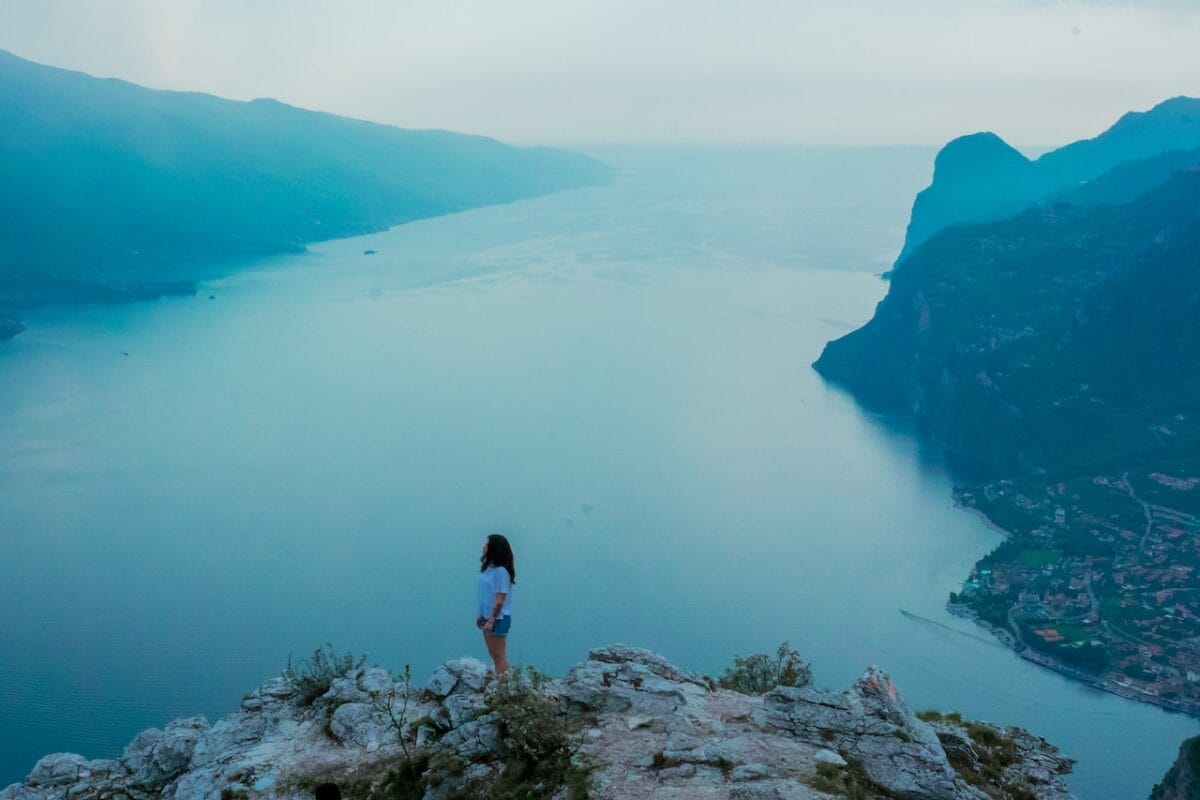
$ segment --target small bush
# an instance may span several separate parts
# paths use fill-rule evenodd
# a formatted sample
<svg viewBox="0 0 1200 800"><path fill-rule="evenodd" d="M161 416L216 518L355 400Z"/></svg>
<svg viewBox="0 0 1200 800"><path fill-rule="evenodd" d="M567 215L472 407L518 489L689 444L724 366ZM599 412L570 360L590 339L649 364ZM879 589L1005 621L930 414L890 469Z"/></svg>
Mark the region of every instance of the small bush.
<svg viewBox="0 0 1200 800"><path fill-rule="evenodd" d="M816 765L816 773L810 783L812 787L824 793L853 800L881 800L888 795L876 789L860 765L852 761L845 766L822 762Z"/></svg>
<svg viewBox="0 0 1200 800"><path fill-rule="evenodd" d="M723 688L746 694L762 694L778 686L795 687L806 687L812 684L811 666L802 661L799 653L791 648L786 640L779 646L774 657L764 654L756 654L743 658L735 655L733 667L727 669L718 680L718 684Z"/></svg>
<svg viewBox="0 0 1200 800"><path fill-rule="evenodd" d="M565 718L559 714L557 701L544 693L547 677L531 668L515 670L500 678L488 696L485 712L495 714L499 736L499 755L503 763L500 778L487 792L487 796L499 800L550 797L560 788L566 788L570 800L584 800L588 795L595 766L581 754Z"/></svg>
<svg viewBox="0 0 1200 800"><path fill-rule="evenodd" d="M1006 776L1005 770L1020 760L1020 752L1016 742L994 727L980 723L962 720L960 714L945 715L944 719L958 718L953 722L966 733L971 741L976 760L972 762L958 747L944 747L950 764L966 782L993 796L999 795L1014 800L1024 800L1033 796L1029 789L1019 783L1019 775L1015 782ZM943 734L939 733L939 738L946 744Z"/></svg>
<svg viewBox="0 0 1200 800"><path fill-rule="evenodd" d="M323 647L316 648L311 657L302 659L294 665L290 656L283 675L295 692L295 701L301 705L310 705L328 691L334 679L345 676L364 665L366 658L366 654L359 658L348 652L339 656L330 642Z"/></svg>

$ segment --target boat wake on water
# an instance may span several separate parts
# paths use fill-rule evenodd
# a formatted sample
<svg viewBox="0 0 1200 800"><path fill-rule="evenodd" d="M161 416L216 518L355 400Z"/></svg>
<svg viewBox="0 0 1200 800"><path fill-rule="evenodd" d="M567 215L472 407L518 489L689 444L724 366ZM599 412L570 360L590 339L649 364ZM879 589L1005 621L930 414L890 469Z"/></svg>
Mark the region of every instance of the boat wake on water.
<svg viewBox="0 0 1200 800"><path fill-rule="evenodd" d="M1005 649L1004 645L992 638L956 629L939 621L913 613L901 608L898 612L906 618L931 626L939 628L959 636L967 638L1001 649Z"/></svg>

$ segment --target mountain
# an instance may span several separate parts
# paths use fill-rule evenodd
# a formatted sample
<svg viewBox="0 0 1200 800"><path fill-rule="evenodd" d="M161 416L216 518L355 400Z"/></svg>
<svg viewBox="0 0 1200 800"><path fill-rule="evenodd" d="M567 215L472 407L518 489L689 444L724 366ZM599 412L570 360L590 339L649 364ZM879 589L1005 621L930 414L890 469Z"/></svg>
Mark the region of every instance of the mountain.
<svg viewBox="0 0 1200 800"><path fill-rule="evenodd" d="M912 250L892 273L888 293L867 325L827 345L814 368L870 406L913 415L970 478L954 491L959 504L977 510L1009 536L978 563L949 604L950 610L980 621L1026 658L1116 694L1200 716L1200 598L1189 589L1200 566L1200 362L1200 151L1172 149L1127 162L998 222L949 225ZM1064 174L1113 155L1108 133L1049 162ZM1174 147L1179 139L1159 136L1144 116L1134 116L1114 128L1126 142ZM984 170L975 177L985 185L992 177ZM1174 130L1188 127L1181 115Z"/></svg>
<svg viewBox="0 0 1200 800"><path fill-rule="evenodd" d="M183 719L137 734L119 759L90 760L68 752L48 755L35 765L25 782L0 791L0 800L95 800L112 797L173 800L307 798L320 783L336 783L350 796L373 800L416 798L592 798L596 800L647 800L654 798L809 798L838 796L887 800L984 800L989 797L1070 800L1063 778L1073 763L1047 742L1020 729L968 721L957 714L913 713L886 673L872 666L845 692L779 686L759 695L718 689L712 679L682 670L648 650L615 645L596 649L559 679L516 677L499 684L480 662L467 658L446 662L421 689L378 668L347 670L305 697L286 677L274 678L244 697L240 709L211 725L202 717Z"/></svg>
<svg viewBox="0 0 1200 800"><path fill-rule="evenodd" d="M1140 160L1175 150L1189 150L1200 147L1200 99L1180 97L1166 101L1145 112L1128 113L1109 129L1093 139L1079 141L1030 160L989 132L959 138L946 145L936 158L932 184L916 197L900 261L906 258L913 250L947 225L1000 220L1040 201L1049 200L1128 161Z"/></svg>
<svg viewBox="0 0 1200 800"><path fill-rule="evenodd" d="M824 376L844 385L867 403L905 409L921 418L938 441L964 460L978 462L1000 474L1128 461L1175 453L1192 441L1181 433L1199 425L1200 375L1185 367L1200 361L1200 190L1199 158L1162 185L1124 205L1042 205L1001 222L950 227L921 246L894 272L887 295L868 324L827 346L815 366ZM1164 438L1163 427L1180 432Z"/></svg>
<svg viewBox="0 0 1200 800"><path fill-rule="evenodd" d="M1169 101L1168 134L1147 115L1129 116L1102 137L1055 152L1053 184L1130 148L1171 148L1112 168L999 221L950 225L917 246L894 269L888 292L867 325L827 345L815 367L826 378L849 389L865 405L911 414L959 465L969 465L972 484L956 487L956 498L1007 532L1008 538L979 562L948 606L986 625L1028 659L1120 695L1200 715L1200 647L1200 599L1185 591L1200 564L1200 423L1200 278L1200 149L1177 149L1189 124L1184 101ZM959 188L975 196L1002 195L1011 172L974 172L981 189ZM966 153L988 151L993 159L1017 160L988 137L976 137Z"/></svg>
<svg viewBox="0 0 1200 800"><path fill-rule="evenodd" d="M1164 777L1163 781L1155 786L1150 796L1150 800L1200 800L1200 737L1193 737L1182 743L1177 759Z"/></svg>
<svg viewBox="0 0 1200 800"><path fill-rule="evenodd" d="M517 148L483 137L433 130L407 130L304 110L272 100L237 102L197 93L160 91L40 65L0 50L0 336L19 329L12 319L21 309L48 302L117 301L191 290L193 280L216 262L240 256L296 251L308 242L375 231L407 221L603 182L612 176L607 167L585 156L552 148Z"/></svg>

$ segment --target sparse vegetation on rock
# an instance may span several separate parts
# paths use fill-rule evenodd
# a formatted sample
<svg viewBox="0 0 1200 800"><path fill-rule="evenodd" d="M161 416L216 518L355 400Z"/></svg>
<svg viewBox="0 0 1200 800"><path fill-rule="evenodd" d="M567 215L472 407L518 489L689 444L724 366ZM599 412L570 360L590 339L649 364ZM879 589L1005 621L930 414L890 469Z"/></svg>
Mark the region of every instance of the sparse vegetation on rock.
<svg viewBox="0 0 1200 800"><path fill-rule="evenodd" d="M719 687L747 694L761 694L779 686L794 687L806 687L812 684L812 674L810 665L802 661L800 654L784 641L773 656L765 654L755 654L745 657L735 656L733 666L727 669L718 680Z"/></svg>
<svg viewBox="0 0 1200 800"><path fill-rule="evenodd" d="M1016 729L979 725L951 715L921 718L911 712L887 675L873 667L843 693L781 685L755 695L719 687L712 679L679 668L650 651L615 644L594 650L558 680L524 668L499 681L477 659L462 658L441 665L423 687L412 687L410 670L396 676L325 648L317 672L328 689L308 701L316 687L291 675L274 678L247 696L239 710L212 725L198 717L139 734L119 761L91 761L71 753L43 757L25 782L0 791L0 800L209 800L307 800L318 783L335 782L349 800L643 800L702 797L720 800L838 797L919 800L982 800L989 798L1068 800L1062 778L1071 763L1044 741ZM786 645L771 663L799 665Z"/></svg>
<svg viewBox="0 0 1200 800"><path fill-rule="evenodd" d="M331 643L326 643L324 647L316 648L311 657L304 658L294 664L290 657L283 673L284 678L294 690L294 700L303 705L310 705L329 690L334 680L348 675L365 664L366 656L356 657L349 652L339 656Z"/></svg>

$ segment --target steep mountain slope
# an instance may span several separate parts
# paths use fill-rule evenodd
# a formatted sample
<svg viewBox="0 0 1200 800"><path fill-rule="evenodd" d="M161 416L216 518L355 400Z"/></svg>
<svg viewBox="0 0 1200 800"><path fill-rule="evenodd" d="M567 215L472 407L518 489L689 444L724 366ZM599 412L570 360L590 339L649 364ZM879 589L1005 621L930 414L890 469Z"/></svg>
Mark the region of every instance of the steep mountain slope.
<svg viewBox="0 0 1200 800"><path fill-rule="evenodd" d="M1150 800L1200 800L1200 737L1193 737L1182 744L1176 761L1164 777L1162 782L1155 786L1150 796Z"/></svg>
<svg viewBox="0 0 1200 800"><path fill-rule="evenodd" d="M1140 160L1174 150L1189 150L1200 146L1200 99L1179 97L1164 102L1147 111L1126 114L1108 130L1092 139L1080 141L1047 153L1032 162L989 132L954 139L938 154L932 184L916 197L901 260L935 233L952 224L996 221L1086 182L1127 161Z"/></svg>
<svg viewBox="0 0 1200 800"><path fill-rule="evenodd" d="M376 230L406 221L601 182L610 175L607 167L579 154L547 148L515 148L487 138L440 131L411 131L304 110L270 100L235 102L201 94L159 91L39 65L0 51L0 319L24 307L48 301L133 299L188 287L198 263L240 255L296 250L306 242Z"/></svg>
<svg viewBox="0 0 1200 800"><path fill-rule="evenodd" d="M1096 179L1000 222L949 226L915 249L895 270L888 293L867 325L828 345L815 366L827 378L848 388L864 403L909 413L961 463L970 463L982 484L957 488L957 501L980 511L1011 536L980 562L951 602L951 609L979 619L1029 659L1121 695L1200 715L1200 596L1193 587L1200 562L1200 355L1200 150L1174 150L1119 165Z"/></svg>
<svg viewBox="0 0 1200 800"><path fill-rule="evenodd" d="M939 442L963 458L985 462L1003 474L1039 467L1139 458L1177 448L1154 431L1200 403L1200 377L1181 365L1200 363L1200 340L1195 336L1200 312L1200 170L1177 172L1167 183L1126 205L1079 207L1062 204L1032 209L1004 222L949 228L918 249L895 273L888 293L867 325L828 345L815 366L823 375L849 387L866 402L903 407L924 419Z"/></svg>

